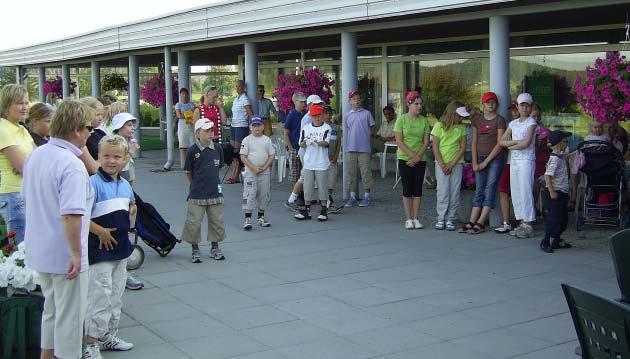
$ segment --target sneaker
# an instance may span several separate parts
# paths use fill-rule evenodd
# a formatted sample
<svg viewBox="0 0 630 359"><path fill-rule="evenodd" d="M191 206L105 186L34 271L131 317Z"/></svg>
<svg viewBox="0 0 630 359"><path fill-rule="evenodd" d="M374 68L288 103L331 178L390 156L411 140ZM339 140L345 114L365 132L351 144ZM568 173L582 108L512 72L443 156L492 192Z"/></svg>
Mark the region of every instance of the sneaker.
<svg viewBox="0 0 630 359"><path fill-rule="evenodd" d="M119 338L115 334L108 333L103 337L97 340L101 350L125 351L132 349L134 345Z"/></svg>
<svg viewBox="0 0 630 359"><path fill-rule="evenodd" d="M265 220L264 215L263 217L259 217L257 220L258 225L262 227L270 227L270 223Z"/></svg>
<svg viewBox="0 0 630 359"><path fill-rule="evenodd" d="M246 230L251 230L252 228L252 221L251 217L246 217L244 221L243 229Z"/></svg>
<svg viewBox="0 0 630 359"><path fill-rule="evenodd" d="M510 224L506 222L503 222L503 224L501 226L494 229L494 232L500 234L508 233L513 230Z"/></svg>
<svg viewBox="0 0 630 359"><path fill-rule="evenodd" d="M553 249L550 243L548 242L541 241L540 246L541 250L547 253L553 253Z"/></svg>
<svg viewBox="0 0 630 359"><path fill-rule="evenodd" d="M366 197L362 199L359 204L359 207L366 207L370 205L371 203L371 197Z"/></svg>
<svg viewBox="0 0 630 359"><path fill-rule="evenodd" d="M346 201L345 206L346 207L352 207L357 206L358 202L356 199L356 198L351 197Z"/></svg>
<svg viewBox="0 0 630 359"><path fill-rule="evenodd" d="M134 278L130 272L128 272L127 275L126 285L126 289L133 290L139 290L143 288L144 286L143 282L140 281Z"/></svg>
<svg viewBox="0 0 630 359"><path fill-rule="evenodd" d="M423 228L423 224L417 219L413 219L415 220L412 220L413 224L413 228L416 229L421 229Z"/></svg>
<svg viewBox="0 0 630 359"><path fill-rule="evenodd" d="M102 357L100 353L100 349L97 343L96 342L91 344L87 344L83 346L83 353L81 358L84 359L102 359Z"/></svg>
<svg viewBox="0 0 630 359"><path fill-rule="evenodd" d="M444 230L445 228L445 222L443 221L438 221L437 223L436 221L435 228L437 230Z"/></svg>
<svg viewBox="0 0 630 359"><path fill-rule="evenodd" d="M520 225L513 229L514 230L509 231L509 235L512 236L516 236L519 231L520 233L522 225L521 223Z"/></svg>
<svg viewBox="0 0 630 359"><path fill-rule="evenodd" d="M299 212L300 208L299 207L296 203L286 202L285 205L285 207L294 212Z"/></svg>
<svg viewBox="0 0 630 359"><path fill-rule="evenodd" d="M323 214L318 215L317 220L321 222L326 221L327 221L328 217L327 215L322 213Z"/></svg>
<svg viewBox="0 0 630 359"><path fill-rule="evenodd" d="M201 254L199 249L193 249L192 252L192 263L200 263L202 262L201 258Z"/></svg>
<svg viewBox="0 0 630 359"><path fill-rule="evenodd" d="M523 224L522 229L516 233L517 238L529 238L533 236L533 228L531 225L527 224Z"/></svg>
<svg viewBox="0 0 630 359"><path fill-rule="evenodd" d="M306 211L307 210L303 210L298 213L294 215L294 218L298 220L309 220L312 218L310 212Z"/></svg>
<svg viewBox="0 0 630 359"><path fill-rule="evenodd" d="M216 260L225 260L225 257L219 247L216 248L211 248L210 254L210 258Z"/></svg>
<svg viewBox="0 0 630 359"><path fill-rule="evenodd" d="M454 223L455 222L449 221L447 221L446 226L446 230L449 231L455 231L456 227Z"/></svg>
<svg viewBox="0 0 630 359"><path fill-rule="evenodd" d="M414 229L414 227L413 220L409 219L408 218L405 222L405 228L408 229Z"/></svg>

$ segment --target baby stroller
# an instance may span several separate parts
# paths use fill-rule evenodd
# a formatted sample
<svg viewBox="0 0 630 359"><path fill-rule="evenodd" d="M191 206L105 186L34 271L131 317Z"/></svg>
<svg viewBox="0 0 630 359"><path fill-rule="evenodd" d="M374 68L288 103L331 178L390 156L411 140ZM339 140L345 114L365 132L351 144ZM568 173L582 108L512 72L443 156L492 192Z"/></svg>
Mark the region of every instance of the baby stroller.
<svg viewBox="0 0 630 359"><path fill-rule="evenodd" d="M623 205L625 189L625 180L624 176L625 162L621 153L611 143L600 141L587 141L579 144L577 149L584 157L584 165L580 170L586 175L586 185L583 193L578 193L576 200L576 230L581 230L584 224L595 225L616 225L620 230L624 228L623 211Z"/></svg>
<svg viewBox="0 0 630 359"><path fill-rule="evenodd" d="M130 231L134 236L133 251L128 259L127 266L127 270L133 270L138 268L143 264L144 258L144 250L138 243L139 236L146 244L157 252L161 257L165 257L175 246L179 241L170 231L170 226L162 217L152 205L142 200L137 193L134 193L137 209L135 228Z"/></svg>

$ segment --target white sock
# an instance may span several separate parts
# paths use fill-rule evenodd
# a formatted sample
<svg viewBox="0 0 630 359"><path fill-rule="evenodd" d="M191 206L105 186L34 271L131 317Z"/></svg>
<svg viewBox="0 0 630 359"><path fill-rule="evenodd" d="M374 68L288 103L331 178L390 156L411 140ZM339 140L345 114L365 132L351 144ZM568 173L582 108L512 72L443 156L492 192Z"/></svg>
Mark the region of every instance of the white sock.
<svg viewBox="0 0 630 359"><path fill-rule="evenodd" d="M365 192L364 194L364 198L370 198L370 192Z"/></svg>
<svg viewBox="0 0 630 359"><path fill-rule="evenodd" d="M350 196L352 199L356 199L356 192L352 192L351 191Z"/></svg>
<svg viewBox="0 0 630 359"><path fill-rule="evenodd" d="M298 194L292 192L288 200L289 203L295 203L298 196Z"/></svg>

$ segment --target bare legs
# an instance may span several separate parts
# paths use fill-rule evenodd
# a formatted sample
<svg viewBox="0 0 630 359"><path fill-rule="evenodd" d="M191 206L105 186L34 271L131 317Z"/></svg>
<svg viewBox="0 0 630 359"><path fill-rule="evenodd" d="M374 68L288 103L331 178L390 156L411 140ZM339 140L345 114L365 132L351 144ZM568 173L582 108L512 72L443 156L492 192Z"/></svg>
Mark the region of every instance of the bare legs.
<svg viewBox="0 0 630 359"><path fill-rule="evenodd" d="M421 197L404 197L403 195L402 200L406 217L409 220L418 219L421 202Z"/></svg>
<svg viewBox="0 0 630 359"><path fill-rule="evenodd" d="M474 224L478 223L482 225L485 225L489 218L491 212L491 208L486 206L482 208L478 207L474 207L472 208L470 217L469 221ZM505 220L506 216L504 214L504 221L508 221ZM508 217L509 215L509 210L508 212ZM503 210L503 204L501 207L502 207Z"/></svg>

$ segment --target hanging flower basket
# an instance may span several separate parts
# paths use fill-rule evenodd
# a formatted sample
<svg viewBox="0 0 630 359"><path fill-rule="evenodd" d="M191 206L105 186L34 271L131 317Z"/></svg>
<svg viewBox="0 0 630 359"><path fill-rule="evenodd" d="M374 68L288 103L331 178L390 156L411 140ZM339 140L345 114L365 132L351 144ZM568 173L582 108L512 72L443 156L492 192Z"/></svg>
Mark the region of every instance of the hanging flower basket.
<svg viewBox="0 0 630 359"><path fill-rule="evenodd" d="M123 76L117 73L111 73L104 76L102 82L102 89L105 91L110 91L114 90L125 91L128 87L128 83Z"/></svg>
<svg viewBox="0 0 630 359"><path fill-rule="evenodd" d="M473 190L475 190L475 172L474 174L472 163L466 163L463 165L462 180L462 186L461 184L462 189Z"/></svg>
<svg viewBox="0 0 630 359"><path fill-rule="evenodd" d="M151 105L155 107L159 107L166 104L166 89L165 82L164 78L157 74L152 77L152 78L145 82L141 89L141 95L143 100ZM172 79L173 101L173 105L179 101L178 86L178 81L174 78Z"/></svg>
<svg viewBox="0 0 630 359"><path fill-rule="evenodd" d="M327 104L334 95L330 87L336 82L319 71L318 67L311 70L298 71L298 74L292 73L290 75L278 74L278 86L276 89L278 100L278 107L282 110L286 112L294 108L292 97L294 93L301 92L308 96L313 94L318 95Z"/></svg>
<svg viewBox="0 0 630 359"><path fill-rule="evenodd" d="M608 51L605 59L597 58L593 67L588 66L586 69L586 80L579 76L577 77L574 85L574 89L576 93L577 100L585 111L592 116L592 118L600 122L624 121L630 119L630 63L617 51Z"/></svg>
<svg viewBox="0 0 630 359"><path fill-rule="evenodd" d="M45 82L44 87L44 93L45 97L48 93L56 93L59 98L63 98L63 81L60 76L56 76L54 79L50 79ZM76 82L70 82L70 94L73 94L77 85Z"/></svg>

